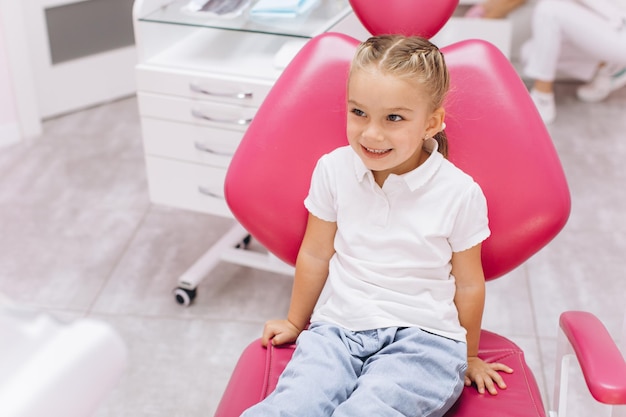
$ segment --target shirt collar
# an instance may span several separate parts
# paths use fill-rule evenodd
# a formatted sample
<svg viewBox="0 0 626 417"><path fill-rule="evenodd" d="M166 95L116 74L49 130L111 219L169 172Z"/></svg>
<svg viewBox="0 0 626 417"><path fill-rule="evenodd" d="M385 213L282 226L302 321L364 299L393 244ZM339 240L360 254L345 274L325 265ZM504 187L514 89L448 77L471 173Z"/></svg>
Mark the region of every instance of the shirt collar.
<svg viewBox="0 0 626 417"><path fill-rule="evenodd" d="M411 191L417 190L429 181L435 174L441 165L444 158L442 154L438 152L438 144L435 139L431 138L424 141L424 148L431 154L424 163L417 168L405 174L398 176L393 174L388 178L395 177L402 180ZM354 167L356 176L358 181L362 182L367 175L372 173L364 164L360 158L353 152Z"/></svg>

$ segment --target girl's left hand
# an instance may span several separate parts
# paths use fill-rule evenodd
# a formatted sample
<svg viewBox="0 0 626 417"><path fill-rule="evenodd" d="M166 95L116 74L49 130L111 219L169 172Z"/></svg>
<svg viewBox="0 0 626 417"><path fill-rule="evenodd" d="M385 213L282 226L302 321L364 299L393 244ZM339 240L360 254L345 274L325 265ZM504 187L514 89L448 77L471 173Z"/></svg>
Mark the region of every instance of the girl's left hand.
<svg viewBox="0 0 626 417"><path fill-rule="evenodd" d="M477 357L468 357L468 368L466 372L465 381L465 386L475 385L479 393L482 394L487 390L492 395L497 395L496 385L501 389L506 389L506 385L503 378L499 372L504 372L510 374L514 370L506 365L499 363L487 363Z"/></svg>

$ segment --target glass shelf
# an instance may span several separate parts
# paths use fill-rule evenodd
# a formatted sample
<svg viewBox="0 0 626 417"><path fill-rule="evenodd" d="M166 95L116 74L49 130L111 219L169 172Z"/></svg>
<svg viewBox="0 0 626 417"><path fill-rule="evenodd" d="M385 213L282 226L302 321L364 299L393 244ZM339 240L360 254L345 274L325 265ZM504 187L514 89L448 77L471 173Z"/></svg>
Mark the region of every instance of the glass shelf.
<svg viewBox="0 0 626 417"><path fill-rule="evenodd" d="M171 24L185 26L210 28L244 32L304 38L310 38L327 31L334 25L350 13L351 9L348 0L319 0L312 10L304 15L293 18L262 18L251 17L248 9L241 15L235 18L210 18L191 14L183 9L188 4L188 0L176 0L139 19L139 21Z"/></svg>

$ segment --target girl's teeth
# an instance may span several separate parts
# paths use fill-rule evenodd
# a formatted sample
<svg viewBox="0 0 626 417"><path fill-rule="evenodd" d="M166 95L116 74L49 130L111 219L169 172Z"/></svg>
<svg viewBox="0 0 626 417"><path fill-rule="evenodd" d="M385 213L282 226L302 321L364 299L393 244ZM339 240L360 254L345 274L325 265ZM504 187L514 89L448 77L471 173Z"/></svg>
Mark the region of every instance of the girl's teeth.
<svg viewBox="0 0 626 417"><path fill-rule="evenodd" d="M375 149L366 148L368 152L380 154L387 152L389 150L385 149L381 150Z"/></svg>

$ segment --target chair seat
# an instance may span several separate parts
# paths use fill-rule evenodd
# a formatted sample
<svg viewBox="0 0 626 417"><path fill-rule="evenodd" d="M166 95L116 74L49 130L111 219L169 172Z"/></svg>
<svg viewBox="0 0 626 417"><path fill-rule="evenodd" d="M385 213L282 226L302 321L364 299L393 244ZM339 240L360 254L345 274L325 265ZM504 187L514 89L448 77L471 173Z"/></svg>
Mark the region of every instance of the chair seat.
<svg viewBox="0 0 626 417"><path fill-rule="evenodd" d="M501 390L496 397L488 394L480 395L474 387L466 387L460 399L446 415L446 417L545 417L546 415L537 384L525 361L523 351L515 344L502 336L483 330L481 336L479 355L484 361L504 363L514 369L514 373L505 375L508 390ZM293 354L294 346L262 348L260 340L256 340L247 347L240 357L214 417L239 417L243 411L261 400L274 390L279 376Z"/></svg>
<svg viewBox="0 0 626 417"><path fill-rule="evenodd" d="M545 417L546 413L536 381L530 369L526 363L523 351L516 344L504 337L488 331L482 330L479 349L479 356L487 362L499 362L507 365L515 371L511 374L505 374L504 378L508 388L504 390L499 390L499 394L494 397L488 394L480 395L474 387L465 387L461 397L452 409L445 415L448 417Z"/></svg>

